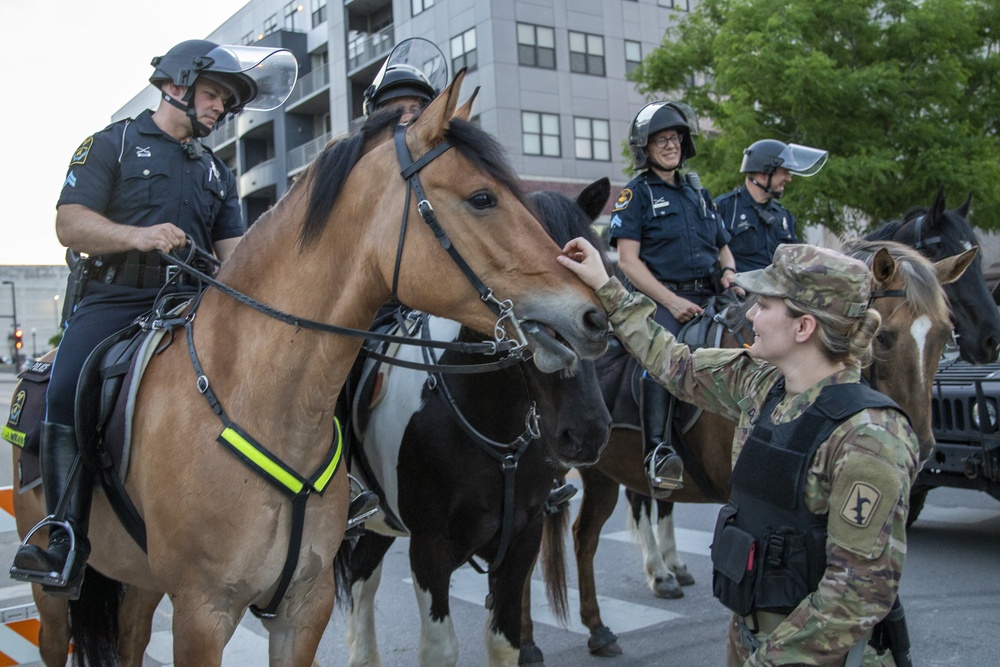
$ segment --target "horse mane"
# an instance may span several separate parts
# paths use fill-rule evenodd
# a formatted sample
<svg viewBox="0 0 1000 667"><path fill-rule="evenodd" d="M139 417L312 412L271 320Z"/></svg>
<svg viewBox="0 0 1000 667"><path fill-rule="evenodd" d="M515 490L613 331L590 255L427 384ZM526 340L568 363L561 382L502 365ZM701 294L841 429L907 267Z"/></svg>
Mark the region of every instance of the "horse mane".
<svg viewBox="0 0 1000 667"><path fill-rule="evenodd" d="M866 238L843 241L840 251L847 255L863 261L870 269L876 252L882 248L886 248L894 260L906 283L906 301L917 314L925 314L937 320L946 320L950 317L947 298L940 284L932 263L917 251L898 242L870 240Z"/></svg>

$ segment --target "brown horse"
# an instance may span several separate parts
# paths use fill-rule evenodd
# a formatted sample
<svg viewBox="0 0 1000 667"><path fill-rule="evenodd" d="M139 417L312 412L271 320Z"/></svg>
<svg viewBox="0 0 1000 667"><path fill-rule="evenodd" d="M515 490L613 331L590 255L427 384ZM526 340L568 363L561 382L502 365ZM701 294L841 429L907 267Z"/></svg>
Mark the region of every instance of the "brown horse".
<svg viewBox="0 0 1000 667"><path fill-rule="evenodd" d="M958 279L976 256L975 249L932 264L910 248L892 242L848 241L841 250L865 262L873 270L873 307L881 313L883 323L875 343L876 361L866 374L874 386L894 399L910 417L920 443L921 457L926 459L933 447L930 407L933 379L942 350L951 333L950 315L941 285ZM632 428L613 428L610 441L596 466L579 469L583 484L582 503L573 529L581 604L581 620L591 631L587 646L595 655L610 656L622 653L614 633L603 624L597 599L593 563L603 525L612 514L618 499L620 484L640 494L648 493L640 432ZM734 422L704 411L684 437L685 447L711 487L707 493L691 482L689 462L684 489L673 492L671 502L721 502L728 497ZM646 552L644 560L654 594L671 572L661 559L658 569L650 566L660 554ZM731 332L723 337L722 347L735 347L740 343ZM605 395L610 405L616 397ZM530 615L527 603L522 609Z"/></svg>
<svg viewBox="0 0 1000 667"><path fill-rule="evenodd" d="M193 341L205 375L197 379L185 342L173 343L151 361L138 391L126 489L147 526L147 553L130 538L102 494L95 497L90 521L93 550L80 604L85 603L102 576L129 584L123 613L128 621L145 618L164 592L173 602L174 659L178 665L220 665L224 647L248 607L268 605L277 587L289 550L293 506L287 496L217 443L223 425L197 387L210 387L231 419L301 477L320 471L332 473L323 493L302 492L308 499L296 569L274 616L266 619L271 665L311 665L334 604L333 560L344 533L349 503L346 467L330 464L335 401L360 347L360 340L297 325L306 319L366 330L380 305L390 299L395 275L397 238L404 241L398 271L398 296L410 305L494 335L504 326L515 337L524 323L539 367L558 368L580 357L594 358L605 349L607 321L593 293L554 260L560 251L528 209L496 141L468 122L471 100L456 113L463 71L405 132L399 158L383 122L328 147L300 180L245 236L218 276L220 282L293 315L295 327L214 289L205 293L193 324ZM46 596L35 586L46 665L65 664L67 638L65 603ZM450 246L515 314L500 321L478 296L469 275L444 252ZM14 496L21 535L45 516L44 500L37 489ZM149 628L144 620L125 627L123 659L138 666ZM417 159L423 191L399 177L406 151ZM401 213L412 219L435 214L447 237L413 222L401 233ZM107 651L114 652L114 598L102 637ZM96 619L73 613L74 641L80 625L91 625Z"/></svg>

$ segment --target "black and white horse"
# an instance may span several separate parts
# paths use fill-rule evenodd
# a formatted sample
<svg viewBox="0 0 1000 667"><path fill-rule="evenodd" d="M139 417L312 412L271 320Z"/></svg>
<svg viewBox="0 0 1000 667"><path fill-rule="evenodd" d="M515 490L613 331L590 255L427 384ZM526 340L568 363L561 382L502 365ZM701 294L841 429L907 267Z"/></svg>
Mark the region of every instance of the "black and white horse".
<svg viewBox="0 0 1000 667"><path fill-rule="evenodd" d="M521 598L543 538L543 518L564 520L565 512L547 516L543 510L554 479L570 467L595 463L609 436L611 419L601 394L592 362L579 362L571 373L543 374L529 361L485 374L449 374L393 367L384 374L380 395L361 436L368 469L351 471L382 492L386 512L366 521L366 531L348 553L343 550L338 558L341 576L348 568L351 588L348 637L351 666L380 665L375 630L374 597L381 576L381 561L396 537L409 536L409 557L422 625L418 663L424 667L456 665L459 647L451 619L449 584L453 571L476 557L488 564L489 594L487 599L486 650L490 667L509 666L520 664L541 663L540 651L521 642ZM529 195L541 219L559 245L589 230L590 223L607 201L610 183L605 178L586 189L571 208L583 221L552 220L544 193ZM554 608L565 610L565 578L562 565L563 523L547 526L543 564L557 568L557 577L546 577ZM481 340L453 321L419 316L434 340ZM428 360L417 348L403 347L395 354L395 359L422 363ZM469 363L468 355L447 351L435 361L443 365Z"/></svg>

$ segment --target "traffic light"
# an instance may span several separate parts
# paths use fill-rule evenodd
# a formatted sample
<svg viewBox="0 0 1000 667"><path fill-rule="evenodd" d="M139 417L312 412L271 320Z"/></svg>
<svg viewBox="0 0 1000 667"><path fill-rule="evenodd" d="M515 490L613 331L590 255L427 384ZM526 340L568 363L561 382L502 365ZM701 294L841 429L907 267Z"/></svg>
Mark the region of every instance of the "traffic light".
<svg viewBox="0 0 1000 667"><path fill-rule="evenodd" d="M15 350L21 350L23 347L23 330L20 328L16 328L14 332L14 346Z"/></svg>

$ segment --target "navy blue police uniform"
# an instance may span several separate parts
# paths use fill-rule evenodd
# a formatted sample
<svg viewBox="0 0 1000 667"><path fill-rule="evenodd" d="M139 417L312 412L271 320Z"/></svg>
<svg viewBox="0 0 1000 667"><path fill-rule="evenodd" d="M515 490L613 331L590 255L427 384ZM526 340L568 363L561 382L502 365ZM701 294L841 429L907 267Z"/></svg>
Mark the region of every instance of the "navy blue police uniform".
<svg viewBox="0 0 1000 667"><path fill-rule="evenodd" d="M715 292L714 273L720 249L729 244L729 235L725 229L707 190L693 188L688 176L682 176L680 186L669 185L651 170L647 170L629 182L621 192L614 206L610 227L611 244L617 247L617 239L622 238L638 241L640 245L639 257L655 278L677 295L703 306ZM675 335L682 326L662 304L658 304L655 320Z"/></svg>
<svg viewBox="0 0 1000 667"><path fill-rule="evenodd" d="M758 204L753 198L745 185L715 199L719 214L725 227L731 238L729 247L734 257L736 271L740 273L764 268L770 265L775 251L780 244L796 244L800 242L796 234L796 218L773 198L764 205Z"/></svg>
<svg viewBox="0 0 1000 667"><path fill-rule="evenodd" d="M147 109L135 119L122 120L87 138L74 154L57 205L79 204L122 225L148 227L169 222L180 228L203 250L212 251L214 242L241 236L245 231L235 179L225 163L200 144L186 146L158 128ZM106 337L130 325L139 316L150 311L168 276L167 267L161 264L158 254L133 252L100 257L101 266L94 271L73 314L67 320L65 333L59 346L48 389L46 421L73 425L76 382L86 357Z"/></svg>

